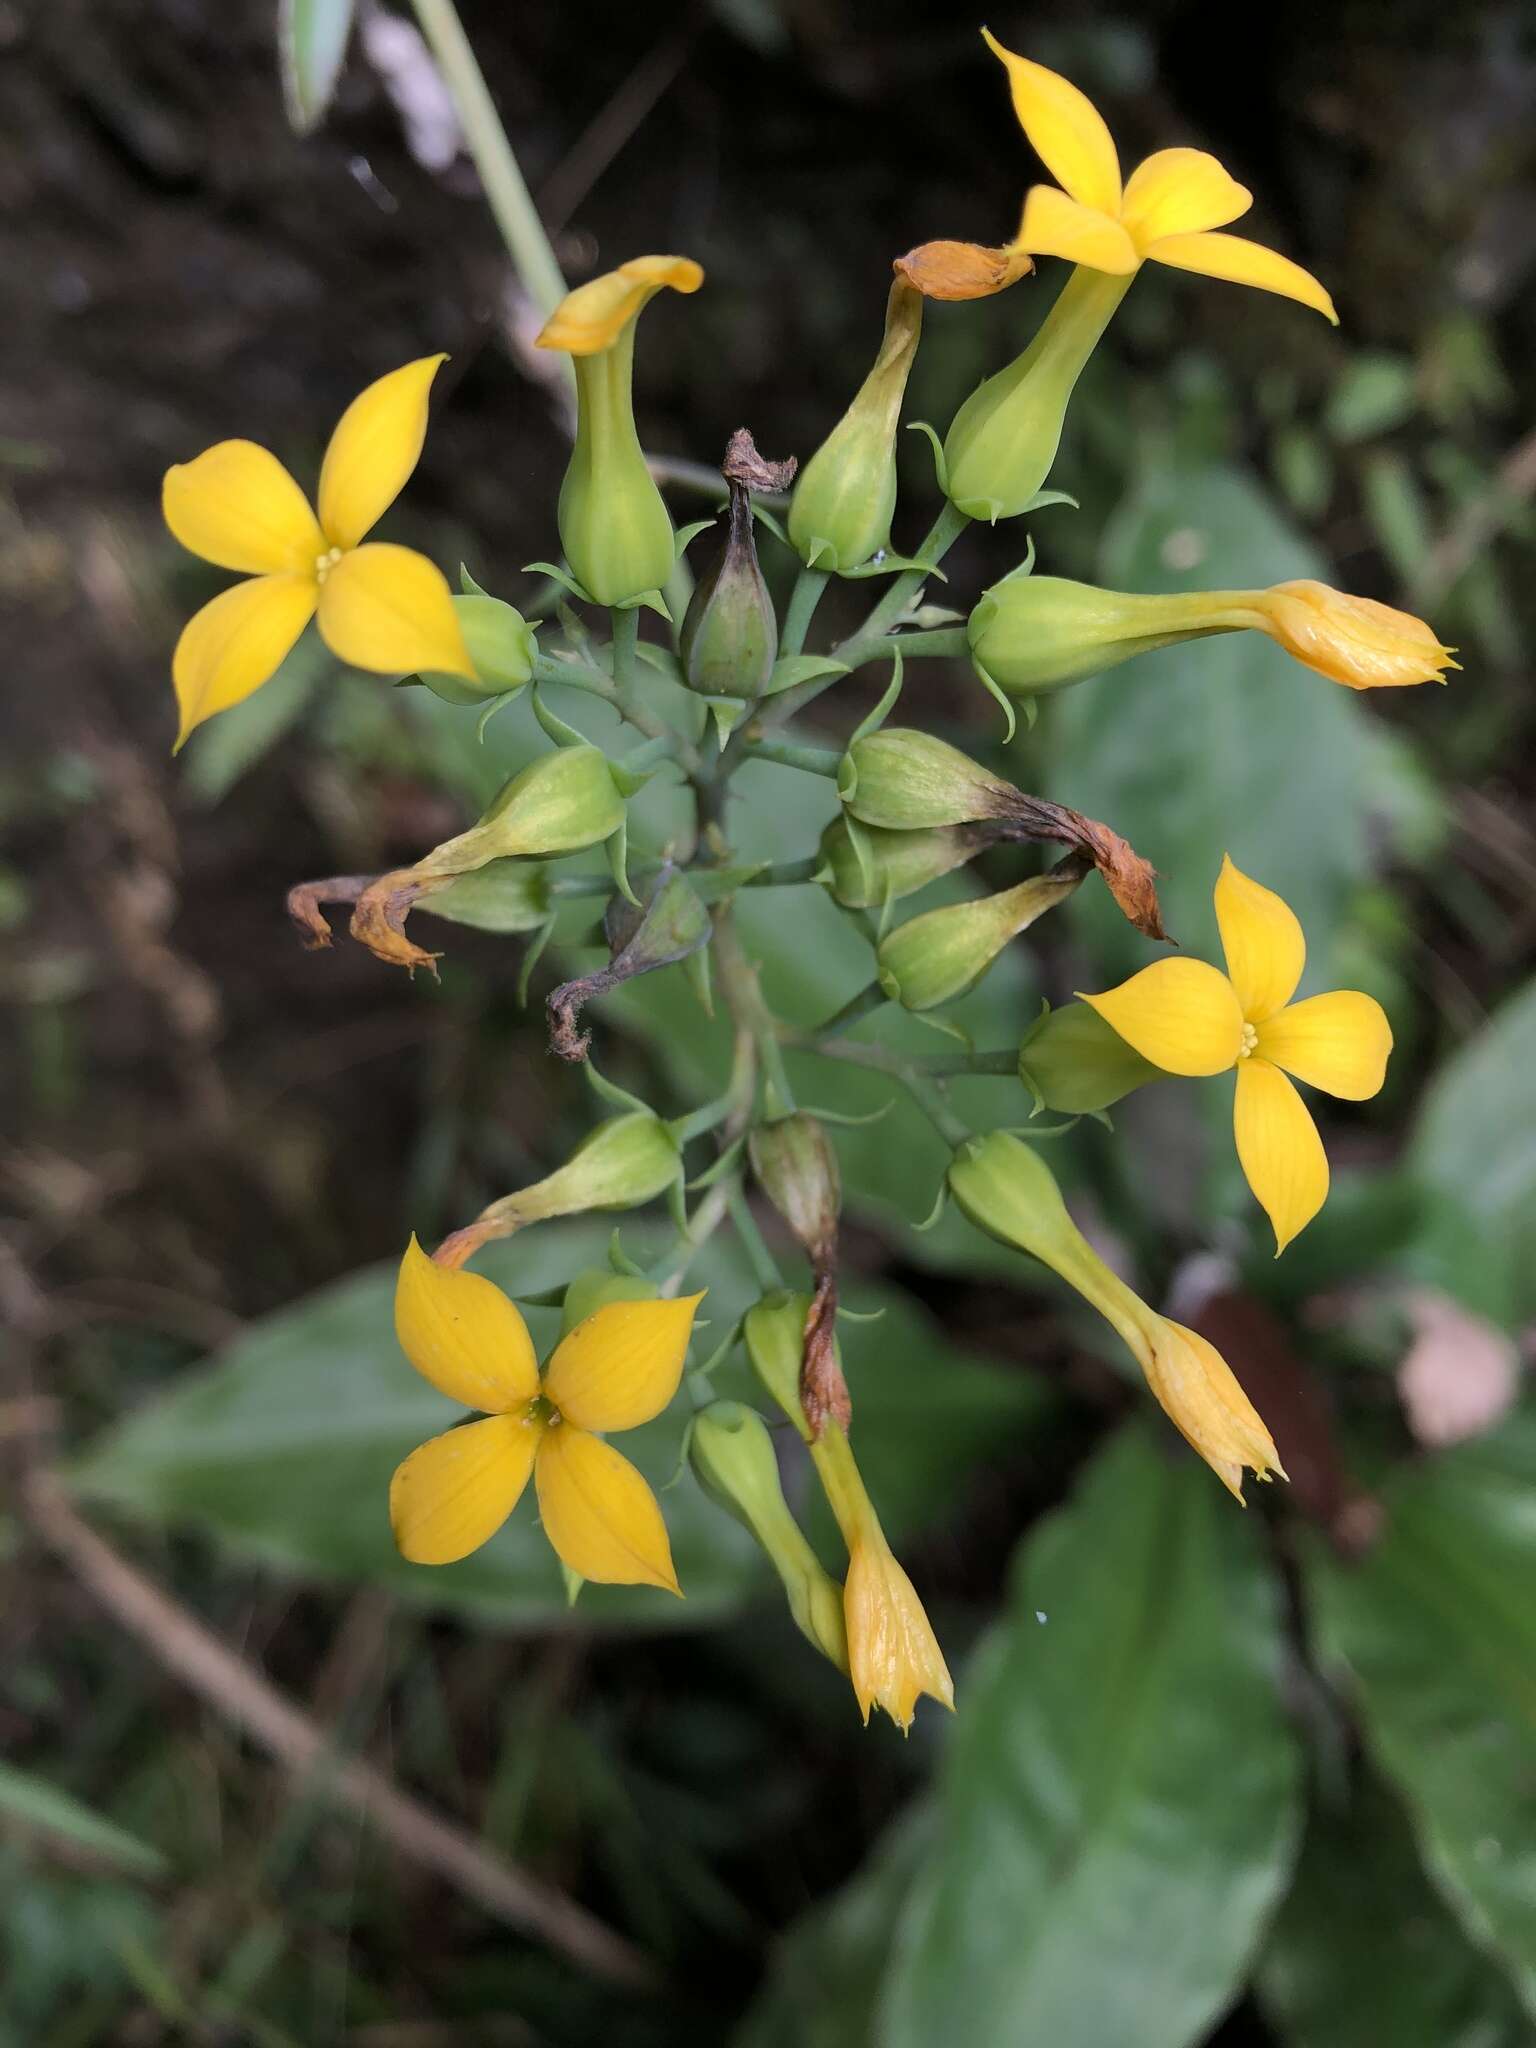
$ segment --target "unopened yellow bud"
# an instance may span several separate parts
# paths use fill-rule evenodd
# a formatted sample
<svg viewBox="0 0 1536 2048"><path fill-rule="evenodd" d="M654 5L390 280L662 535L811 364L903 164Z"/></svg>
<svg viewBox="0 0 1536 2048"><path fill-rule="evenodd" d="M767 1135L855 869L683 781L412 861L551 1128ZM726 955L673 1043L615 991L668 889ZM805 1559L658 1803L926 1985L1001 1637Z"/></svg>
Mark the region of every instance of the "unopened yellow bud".
<svg viewBox="0 0 1536 2048"><path fill-rule="evenodd" d="M665 585L675 563L675 534L665 504L645 462L633 416L632 377L635 322L650 298L664 286L692 294L703 282L703 271L692 259L670 256L639 257L573 291L557 309L538 338L539 346L570 352L577 382L578 431L559 499L558 521L562 544L573 573L595 601L608 605L630 605Z"/></svg>
<svg viewBox="0 0 1536 2048"><path fill-rule="evenodd" d="M1308 578L1284 583L1253 596L1258 625L1296 659L1326 677L1357 690L1445 681L1445 668L1460 669L1425 621L1376 601L1343 593Z"/></svg>
<svg viewBox="0 0 1536 2048"><path fill-rule="evenodd" d="M1129 276L1116 276L1082 267L1076 268L1027 350L1010 366L985 381L961 407L949 429L944 448L949 499L967 517L994 522L1025 511L1046 481L1056 456L1067 406L1079 376L1131 281Z"/></svg>
<svg viewBox="0 0 1536 2048"><path fill-rule="evenodd" d="M808 567L841 572L859 567L888 545L897 496L896 440L903 397L921 333L923 297L898 277L889 295L884 338L878 357L847 412L801 472L787 518L790 540Z"/></svg>
<svg viewBox="0 0 1536 2048"><path fill-rule="evenodd" d="M1086 868L1075 865L1067 873L1039 876L998 894L925 912L887 935L877 948L878 980L887 997L910 1010L923 1011L955 999L976 983L1013 938L1076 889Z"/></svg>
<svg viewBox="0 0 1536 2048"><path fill-rule="evenodd" d="M1135 1356L1155 1397L1184 1436L1240 1502L1245 1467L1261 1478L1283 1471L1270 1434L1229 1367L1208 1340L1152 1311L1095 1253L1069 1215L1056 1182L1038 1151L1011 1134L996 1132L959 1146L949 1168L948 1185L966 1216L986 1233L1035 1257L1058 1274L1104 1316Z"/></svg>
<svg viewBox="0 0 1536 2048"><path fill-rule="evenodd" d="M784 1587L792 1617L803 1634L845 1674L849 1669L842 1589L828 1576L789 1510L783 1494L773 1442L767 1426L755 1409L736 1401L711 1402L693 1421L689 1442L691 1466L707 1494L750 1529L769 1558Z"/></svg>

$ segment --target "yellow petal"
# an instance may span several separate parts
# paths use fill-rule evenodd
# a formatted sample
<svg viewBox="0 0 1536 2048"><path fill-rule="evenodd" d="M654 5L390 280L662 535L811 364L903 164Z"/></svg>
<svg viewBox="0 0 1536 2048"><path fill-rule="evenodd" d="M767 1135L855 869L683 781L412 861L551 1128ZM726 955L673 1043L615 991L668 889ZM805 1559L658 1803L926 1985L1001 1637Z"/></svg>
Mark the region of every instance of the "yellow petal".
<svg viewBox="0 0 1536 2048"><path fill-rule="evenodd" d="M330 544L345 549L354 548L399 494L418 463L426 432L430 388L445 353L410 362L370 384L346 409L332 436L323 461L318 492L319 521Z"/></svg>
<svg viewBox="0 0 1536 2048"><path fill-rule="evenodd" d="M503 1291L481 1275L435 1263L422 1249L413 1234L400 1266L395 1301L395 1327L399 1343L415 1369L442 1393L472 1409L495 1414L522 1407L538 1393L538 1365L532 1341L520 1312Z"/></svg>
<svg viewBox="0 0 1536 2048"><path fill-rule="evenodd" d="M603 1440L564 1421L547 1431L540 1445L535 1470L540 1512L546 1535L563 1563L582 1577L600 1583L653 1585L680 1595L664 1521L652 1489L632 1464Z"/></svg>
<svg viewBox="0 0 1536 2048"><path fill-rule="evenodd" d="M1051 186L1033 186L1027 195L1015 248L1037 254L1051 255L1113 275L1129 275L1137 269L1140 260L1134 242L1113 216L1082 205Z"/></svg>
<svg viewBox="0 0 1536 2048"><path fill-rule="evenodd" d="M1294 658L1323 676L1357 690L1445 681L1444 668L1460 668L1432 629L1418 618L1377 601L1343 593L1311 579L1298 579L1257 594L1251 599L1260 615L1257 623Z"/></svg>
<svg viewBox="0 0 1536 2048"><path fill-rule="evenodd" d="M201 608L183 629L172 657L172 676L180 713L179 748L193 729L206 719L242 701L269 679L298 639L316 607L316 589L312 578L294 574L255 577L237 584Z"/></svg>
<svg viewBox="0 0 1536 2048"><path fill-rule="evenodd" d="M1266 1058L1303 1081L1343 1100L1365 1100L1377 1094L1384 1083L1387 1060L1393 1044L1390 1026L1381 1005L1369 995L1353 991L1338 991L1314 997L1285 1008L1259 1028L1258 1051Z"/></svg>
<svg viewBox="0 0 1536 2048"><path fill-rule="evenodd" d="M1106 123L1088 98L1065 78L1004 48L987 29L981 30L986 43L1007 69L1015 113L1033 148L1064 190L1082 205L1116 215L1121 203L1121 182L1118 156Z"/></svg>
<svg viewBox="0 0 1536 2048"><path fill-rule="evenodd" d="M1199 1333L1167 1319L1157 1318L1149 1354L1142 1359L1150 1389L1175 1425L1239 1501L1243 1499L1242 1474L1249 1467L1262 1479L1274 1470L1285 1477L1272 1436L1220 1352Z"/></svg>
<svg viewBox="0 0 1536 2048"><path fill-rule="evenodd" d="M543 1426L526 1415L499 1415L452 1429L420 1446L394 1472L388 1497L391 1524L399 1551L411 1562L436 1566L456 1562L482 1546L504 1523L526 1486Z"/></svg>
<svg viewBox="0 0 1536 2048"><path fill-rule="evenodd" d="M1208 1076L1225 1070L1236 1063L1242 1043L1243 1015L1231 982L1211 965L1191 959L1171 959L1157 962L1105 994L1079 994L1132 1048L1164 1071L1187 1076Z"/></svg>
<svg viewBox="0 0 1536 2048"><path fill-rule="evenodd" d="M1323 1206L1329 1187L1329 1169L1326 1154L1312 1117L1290 1080L1266 1058L1252 1055L1239 1063L1233 1122L1238 1156L1248 1183L1275 1228L1277 1257Z"/></svg>
<svg viewBox="0 0 1536 2048"><path fill-rule="evenodd" d="M347 552L330 569L319 591L319 631L334 654L350 665L387 674L432 670L475 679L475 671L464 640L447 581L435 565L416 551L392 544L370 543Z"/></svg>
<svg viewBox="0 0 1536 2048"><path fill-rule="evenodd" d="M1243 238L1214 233L1168 235L1143 246L1141 252L1148 260L1282 295L1300 302L1322 313L1333 325L1339 322L1331 297L1321 283L1302 267L1266 248Z"/></svg>
<svg viewBox="0 0 1536 2048"><path fill-rule="evenodd" d="M1127 182L1121 213L1123 223L1140 248L1161 237L1200 232L1226 225L1246 212L1252 205L1252 194L1232 177L1212 154L1191 148L1177 147L1157 151L1142 161Z"/></svg>
<svg viewBox="0 0 1536 2048"><path fill-rule="evenodd" d="M559 1344L545 1371L544 1392L565 1419L582 1430L619 1431L636 1427L663 1411L678 1391L700 1293L686 1298L613 1302L580 1321Z"/></svg>
<svg viewBox="0 0 1536 2048"><path fill-rule="evenodd" d="M1245 1019L1259 1025L1287 1004L1300 979L1305 961L1305 939L1299 921L1281 898L1240 871L1226 855L1215 889L1215 910L1229 974Z"/></svg>
<svg viewBox="0 0 1536 2048"><path fill-rule="evenodd" d="M174 466L165 475L162 490L163 517L175 538L190 551L219 566L250 574L312 573L326 544L305 495L283 465L266 449L245 439L219 443L188 463Z"/></svg>
<svg viewBox="0 0 1536 2048"><path fill-rule="evenodd" d="M654 255L631 259L616 270L589 281L565 296L536 339L537 346L579 355L596 354L610 348L657 291L668 287L687 295L697 291L705 279L702 267L690 258L668 255Z"/></svg>

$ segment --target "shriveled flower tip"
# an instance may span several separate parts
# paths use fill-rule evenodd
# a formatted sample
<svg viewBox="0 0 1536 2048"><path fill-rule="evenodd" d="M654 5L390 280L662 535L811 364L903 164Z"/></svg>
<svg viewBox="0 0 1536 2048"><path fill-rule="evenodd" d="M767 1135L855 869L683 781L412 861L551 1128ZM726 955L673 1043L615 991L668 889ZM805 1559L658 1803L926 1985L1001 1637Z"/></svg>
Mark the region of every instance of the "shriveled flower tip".
<svg viewBox="0 0 1536 2048"><path fill-rule="evenodd" d="M1244 1469L1265 1480L1273 1473L1286 1477L1271 1435L1225 1360L1207 1338L1182 1325L1158 1316L1151 1330L1148 1348L1141 1360L1150 1389L1181 1433L1241 1503Z"/></svg>
<svg viewBox="0 0 1536 2048"><path fill-rule="evenodd" d="M1430 627L1418 618L1372 599L1342 593L1314 580L1301 579L1279 585L1262 594L1257 602L1265 629L1297 660L1328 678L1358 690L1446 681L1444 670L1461 667L1451 658L1455 650L1442 645Z"/></svg>
<svg viewBox="0 0 1536 2048"><path fill-rule="evenodd" d="M844 1607L851 1681L866 1724L872 1706L880 1706L905 1732L910 1728L918 1699L926 1693L953 1711L953 1681L921 1603L907 1575L877 1529L854 1544L844 1590Z"/></svg>
<svg viewBox="0 0 1536 2048"><path fill-rule="evenodd" d="M597 354L615 345L621 334L659 289L672 288L686 295L698 291L704 280L703 268L693 259L671 255L650 255L634 259L570 292L555 310L537 338L537 346L579 355Z"/></svg>
<svg viewBox="0 0 1536 2048"><path fill-rule="evenodd" d="M927 298L949 301L964 301L995 295L1034 270L1032 259L1021 251L1005 247L992 247L961 241L940 240L922 244L893 261L893 270Z"/></svg>

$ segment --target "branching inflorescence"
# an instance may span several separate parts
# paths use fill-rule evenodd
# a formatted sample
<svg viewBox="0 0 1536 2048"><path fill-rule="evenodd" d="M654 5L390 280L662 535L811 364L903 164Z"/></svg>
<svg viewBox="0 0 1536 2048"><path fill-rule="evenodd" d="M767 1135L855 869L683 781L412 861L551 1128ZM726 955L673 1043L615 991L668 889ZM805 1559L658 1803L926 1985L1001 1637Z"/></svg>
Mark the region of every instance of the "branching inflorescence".
<svg viewBox="0 0 1536 2048"><path fill-rule="evenodd" d="M532 1477L546 1534L575 1589L586 1579L680 1591L657 1498L606 1436L649 1420L687 1388L695 1477L763 1545L807 1640L849 1674L863 1715L878 1704L906 1728L923 1692L952 1705L951 1678L919 1600L886 1541L853 1456L858 1421L837 1348L840 1176L825 1120L797 1108L784 1067L786 1044L878 1068L911 1093L952 1150L945 1189L975 1226L1053 1268L1120 1333L1168 1416L1240 1501L1243 1476L1280 1470L1270 1433L1213 1345L1142 1302L1085 1241L1028 1131L973 1133L947 1100L946 1077L1016 1068L1037 1110L1096 1114L1157 1075L1236 1075L1235 1134L1240 1163L1284 1250L1327 1197L1328 1160L1293 1079L1352 1100L1380 1090L1392 1039L1378 1004L1350 990L1292 1002L1305 957L1301 929L1282 899L1227 861L1214 887L1227 968L1164 954L1120 985L1044 1015L1016 1050L919 1061L842 1034L885 1002L932 1013L971 989L1012 941L1096 876L1149 945L1164 940L1152 868L1110 826L1020 789L942 740L890 722L906 661L963 654L1013 723L1016 709L1146 651L1207 634L1260 630L1318 674L1355 689L1442 680L1451 655L1420 620L1307 580L1259 590L1138 596L1033 573L1033 556L962 614L924 606L921 591L967 522L1011 520L1061 496L1047 488L1074 383L1143 261L1274 291L1335 318L1329 294L1296 264L1223 230L1251 201L1212 156L1184 147L1156 152L1124 182L1108 129L1080 91L991 40L1025 134L1058 183L1032 188L1012 244L929 243L896 260L880 351L850 407L797 477L783 530L755 497L788 489L795 465L766 461L742 431L724 460L729 531L676 621L663 594L697 528L678 534L637 437L630 394L638 321L654 296L703 284L690 258L644 255L568 293L538 338L574 365L578 428L557 514L563 560L535 566L559 587L558 628L544 640L514 607L468 581L458 595L423 555L364 539L416 466L438 356L409 364L371 385L345 413L324 459L315 510L276 458L247 441L224 442L166 476L165 517L187 548L246 577L193 617L174 654L181 738L267 681L311 618L343 662L424 685L481 715L526 690L551 743L467 829L395 872L297 886L289 904L310 944L330 943L321 902L350 903L352 935L391 964L431 965L406 928L413 906L444 892L494 895L498 927L544 938L563 895L605 893L609 965L549 995L552 1049L587 1067L609 1113L547 1178L495 1201L427 1256L412 1240L399 1273L397 1333L414 1368L483 1420L462 1423L405 1458L390 1491L392 1526L407 1559L449 1566L493 1536ZM910 558L892 552L897 433L927 297L966 301L1012 287L1038 256L1075 266L1033 342L964 402L936 453L942 508ZM734 1028L734 1067L724 1096L669 1120L610 1086L588 1062L592 1022L611 988L680 961L721 988ZM741 891L815 882L859 924L878 916L871 984L816 1032L795 1031L768 1006L732 918ZM633 1209L667 1195L675 1206L677 1242L651 1270L585 1271L563 1292L564 1333L542 1370L517 1307L466 1263L486 1243L555 1216ZM841 807L818 847L780 866L741 862L731 844L732 777L747 760L830 776ZM762 1415L711 1395L707 1374L737 1346L804 1440L849 1554L844 1586L829 1578L789 1511ZM682 1292L692 1260L722 1223L740 1232L760 1289L708 1363L683 1376L699 1296ZM1055 865L1004 890L893 921L898 902L989 848L1025 840L1055 848ZM890 665L887 694L837 752L792 737L792 717L857 670ZM691 788L695 825L684 843L643 850L629 841L630 799L661 771ZM819 598L832 576L884 585L862 626L820 652L808 646ZM605 751L554 714L543 693L559 684L603 698L634 735L625 751ZM806 1291L786 1287L745 1202L749 1177L781 1216L810 1269ZM800 558L782 618L758 564L759 523ZM559 872L561 857L604 847L609 877ZM637 617L648 606L673 627L669 645L641 641ZM609 618L603 645L582 621L594 608Z"/></svg>

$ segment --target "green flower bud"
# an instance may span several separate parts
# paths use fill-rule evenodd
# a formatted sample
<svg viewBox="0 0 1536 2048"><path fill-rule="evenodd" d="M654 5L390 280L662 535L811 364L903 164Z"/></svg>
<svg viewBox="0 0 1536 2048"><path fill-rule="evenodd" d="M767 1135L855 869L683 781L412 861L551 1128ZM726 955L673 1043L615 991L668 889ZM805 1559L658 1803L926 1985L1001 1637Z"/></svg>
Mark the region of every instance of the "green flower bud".
<svg viewBox="0 0 1536 2048"><path fill-rule="evenodd" d="M724 548L698 583L687 608L679 640L679 652L688 686L702 694L754 700L768 687L778 652L777 612L758 564L750 490L782 488L794 472L794 463L768 464L758 454L747 429L734 434L722 470L730 490L728 537Z"/></svg>
<svg viewBox="0 0 1536 2048"><path fill-rule="evenodd" d="M653 1300L659 1295L656 1286L642 1275L616 1272L610 1266L583 1268L573 1277L566 1290L562 1308L561 1336L565 1335L599 1309L618 1302Z"/></svg>
<svg viewBox="0 0 1536 2048"><path fill-rule="evenodd" d="M841 1587L825 1572L784 1501L771 1433L757 1411L738 1401L713 1402L694 1418L688 1443L692 1468L707 1494L751 1531L766 1552L784 1587L792 1617L802 1633L844 1673L849 1669Z"/></svg>
<svg viewBox="0 0 1536 2048"><path fill-rule="evenodd" d="M1208 616L1210 600L1186 595L1137 595L1117 593L1061 578L1021 574L987 590L971 614L966 632L973 657L986 674L1010 695L1027 696L1052 691L1143 653L1174 643L1235 627Z"/></svg>
<svg viewBox="0 0 1536 2048"><path fill-rule="evenodd" d="M848 908L878 908L905 897L972 859L992 841L992 833L980 826L947 826L911 831L897 831L862 825L851 826L846 816L839 816L827 828L820 843L826 883L836 901Z"/></svg>
<svg viewBox="0 0 1536 2048"><path fill-rule="evenodd" d="M901 832L1008 817L1016 789L943 741L914 729L884 727L852 743L842 761L837 787L847 813L862 823Z"/></svg>
<svg viewBox="0 0 1536 2048"><path fill-rule="evenodd" d="M423 913L482 930L506 934L534 931L544 924L550 913L551 900L548 874L542 865L531 861L505 858L439 884L429 893L424 892L415 906Z"/></svg>
<svg viewBox="0 0 1536 2048"><path fill-rule="evenodd" d="M595 1210L625 1210L640 1206L668 1190L681 1177L681 1154L671 1127L646 1109L623 1114L602 1122L583 1140L567 1162L541 1181L490 1204L467 1230L480 1240L503 1235L537 1221Z"/></svg>
<svg viewBox="0 0 1536 2048"><path fill-rule="evenodd" d="M478 703L517 691L530 681L537 650L535 631L513 606L486 594L454 596L452 603L476 672L476 680L438 672L422 671L420 681L443 700L458 704Z"/></svg>
<svg viewBox="0 0 1536 2048"><path fill-rule="evenodd" d="M550 856L571 852L605 841L624 823L624 802L602 750L585 744L558 748L534 761L506 784L474 827L432 850L411 872L418 881L457 875L507 856Z"/></svg>
<svg viewBox="0 0 1536 2048"><path fill-rule="evenodd" d="M848 410L802 471L789 512L788 531L793 545L808 567L841 572L857 568L888 546L897 493L896 438L904 392L921 333L923 298L899 277L889 295L884 338L879 356Z"/></svg>
<svg viewBox="0 0 1536 2048"><path fill-rule="evenodd" d="M631 604L665 585L676 559L675 533L662 496L646 465L633 417L632 370L635 323L646 302L664 285L692 293L703 280L701 268L686 257L653 256L636 259L570 293L540 333L539 345L571 353L577 387L577 435L557 506L559 533L572 572L595 601L610 606Z"/></svg>
<svg viewBox="0 0 1536 2048"><path fill-rule="evenodd" d="M753 1128L748 1145L753 1171L760 1185L813 1262L823 1263L835 1249L841 1194L839 1162L823 1125L816 1118L799 1111Z"/></svg>
<svg viewBox="0 0 1536 2048"><path fill-rule="evenodd" d="M805 1415L800 1396L803 1334L811 1303L808 1295L779 1290L765 1296L748 1312L743 1322L743 1337L750 1362L763 1386L808 1443L814 1442L813 1431Z"/></svg>
<svg viewBox="0 0 1536 2048"><path fill-rule="evenodd" d="M1024 512L1044 484L1055 460L1067 406L1076 381L1131 281L1129 277L1076 268L1029 347L1013 364L985 381L960 408L949 430L944 449L949 500L967 517L994 522Z"/></svg>
<svg viewBox="0 0 1536 2048"><path fill-rule="evenodd" d="M1160 1071L1135 1051L1086 1003L1077 1002L1045 1013L1023 1040L1019 1055L1019 1073L1024 1086L1048 1109L1069 1114L1089 1114L1106 1108L1145 1083L1161 1078Z"/></svg>
<svg viewBox="0 0 1536 2048"><path fill-rule="evenodd" d="M879 983L887 996L913 1012L927 1010L959 997L985 974L1003 948L1018 934L1075 890L1087 869L1085 863L1063 863L1068 870L1036 877L1002 893L925 912L886 936L877 951Z"/></svg>

